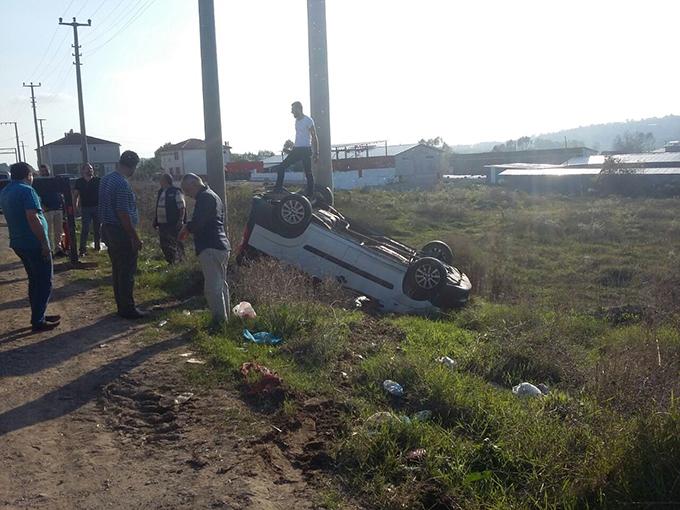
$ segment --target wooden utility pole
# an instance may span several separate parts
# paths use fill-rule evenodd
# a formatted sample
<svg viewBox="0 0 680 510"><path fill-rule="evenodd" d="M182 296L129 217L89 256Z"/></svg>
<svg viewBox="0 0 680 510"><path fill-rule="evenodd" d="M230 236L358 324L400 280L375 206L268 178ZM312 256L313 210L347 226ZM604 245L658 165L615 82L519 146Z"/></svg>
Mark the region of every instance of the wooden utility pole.
<svg viewBox="0 0 680 510"><path fill-rule="evenodd" d="M226 216L225 170L223 156L218 71L217 61L214 10L214 0L198 0L199 16L203 98L207 172L207 178L209 186L220 198L224 204Z"/></svg>
<svg viewBox="0 0 680 510"><path fill-rule="evenodd" d="M76 70L77 88L79 109L81 142L82 163L89 163L89 157L85 121L83 100L81 74L80 69L81 65L80 58L80 47L78 41L78 27L91 26L91 21L89 18L86 24L77 22L74 16L72 23L63 23L63 18L59 18L59 25L65 25L73 27L74 43L73 44Z"/></svg>
<svg viewBox="0 0 680 510"><path fill-rule="evenodd" d="M330 115L329 108L329 88L328 67L325 0L307 0L308 20L308 35L309 71L311 115L315 122L319 146L319 160L314 169L317 183L321 187L328 187L333 191L333 177L331 153Z"/></svg>
<svg viewBox="0 0 680 510"><path fill-rule="evenodd" d="M28 85L24 81L23 87L31 87L31 102L33 111L35 132L36 138L36 146L37 158L38 168L42 162L40 150L40 141L38 129L38 125L34 89L41 86L41 83L35 84L31 81Z"/></svg>

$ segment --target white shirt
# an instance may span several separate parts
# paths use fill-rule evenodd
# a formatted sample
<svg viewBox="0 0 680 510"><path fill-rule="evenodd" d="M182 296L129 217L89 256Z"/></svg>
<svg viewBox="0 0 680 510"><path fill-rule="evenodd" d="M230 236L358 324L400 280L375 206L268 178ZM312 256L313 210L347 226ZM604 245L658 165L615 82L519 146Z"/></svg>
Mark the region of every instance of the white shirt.
<svg viewBox="0 0 680 510"><path fill-rule="evenodd" d="M314 127L314 123L313 119L305 115L300 118L296 119L295 126L296 133L295 142L295 147L311 147L311 135L310 130Z"/></svg>

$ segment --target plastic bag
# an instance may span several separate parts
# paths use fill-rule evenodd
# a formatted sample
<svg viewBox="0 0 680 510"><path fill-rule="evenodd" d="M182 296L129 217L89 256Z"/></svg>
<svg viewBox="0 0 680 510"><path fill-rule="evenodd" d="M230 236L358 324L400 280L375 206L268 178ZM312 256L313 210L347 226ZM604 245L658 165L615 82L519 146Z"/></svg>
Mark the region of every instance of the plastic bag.
<svg viewBox="0 0 680 510"><path fill-rule="evenodd" d="M383 383L383 388L390 394L394 396L400 397L404 395L404 390L402 386L398 383L394 381L390 380L385 380Z"/></svg>
<svg viewBox="0 0 680 510"><path fill-rule="evenodd" d="M544 396L540 389L532 384L527 382L524 382L520 384L513 387L512 390L513 394L522 397L535 397Z"/></svg>
<svg viewBox="0 0 680 510"><path fill-rule="evenodd" d="M246 340L257 344L272 345L277 345L283 342L283 338L275 337L272 333L266 332L251 333L248 329L243 329L243 336Z"/></svg>
<svg viewBox="0 0 680 510"><path fill-rule="evenodd" d="M242 301L238 305L234 306L233 310L233 314L240 318L245 319L251 319L257 317L255 310L249 302Z"/></svg>

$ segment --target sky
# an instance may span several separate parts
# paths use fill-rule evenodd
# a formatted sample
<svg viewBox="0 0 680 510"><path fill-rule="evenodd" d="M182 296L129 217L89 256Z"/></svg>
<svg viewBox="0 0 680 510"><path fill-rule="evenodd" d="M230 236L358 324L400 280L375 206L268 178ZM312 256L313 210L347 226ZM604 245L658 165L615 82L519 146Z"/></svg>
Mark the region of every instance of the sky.
<svg viewBox="0 0 680 510"><path fill-rule="evenodd" d="M510 139L584 125L680 113L680 67L674 64L680 3L663 0L475 0L326 0L328 33L331 133L333 144L383 140L396 144L440 136L450 145ZM35 138L29 88L22 87L23 82L43 83L36 91L38 117L43 119L47 144L71 129L79 131L75 70L71 56L72 28L58 25L58 18L92 20L92 26L79 29L87 134L116 142L149 158L164 143L204 137L197 0L0 0L0 121L17 121L29 162L35 162ZM215 0L223 138L238 152L279 149L295 134L289 103L300 99L308 109L309 97L306 0ZM15 146L13 126L0 125L0 148ZM13 155L0 155L0 162L13 163Z"/></svg>

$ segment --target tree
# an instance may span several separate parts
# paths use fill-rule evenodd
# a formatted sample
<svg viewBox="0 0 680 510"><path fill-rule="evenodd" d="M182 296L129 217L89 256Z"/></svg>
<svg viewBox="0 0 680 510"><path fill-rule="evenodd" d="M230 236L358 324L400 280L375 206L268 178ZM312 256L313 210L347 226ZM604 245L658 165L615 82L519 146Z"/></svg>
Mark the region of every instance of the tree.
<svg viewBox="0 0 680 510"><path fill-rule="evenodd" d="M620 153L630 153L647 152L653 150L655 147L655 138L651 132L644 133L640 132L632 132L626 131L623 136L619 135L616 136L613 143L613 150Z"/></svg>
<svg viewBox="0 0 680 510"><path fill-rule="evenodd" d="M438 136L437 137L428 139L423 138L419 140L419 144L427 145L433 147L438 148L445 151L450 151L450 146L444 141L442 137Z"/></svg>
<svg viewBox="0 0 680 510"><path fill-rule="evenodd" d="M231 153L231 161L260 161L275 155L274 151L264 150L259 150L257 153L249 152L239 154L237 153Z"/></svg>
<svg viewBox="0 0 680 510"><path fill-rule="evenodd" d="M517 148L517 150L527 150L531 148L532 144L532 138L528 136L523 136L518 139L516 144Z"/></svg>
<svg viewBox="0 0 680 510"><path fill-rule="evenodd" d="M156 156L152 158L142 158L133 175L133 179L139 181L148 180L152 180L159 175L163 171L160 164L160 159Z"/></svg>
<svg viewBox="0 0 680 510"><path fill-rule="evenodd" d="M159 152L174 144L167 142L160 147L153 153L157 156Z"/></svg>

